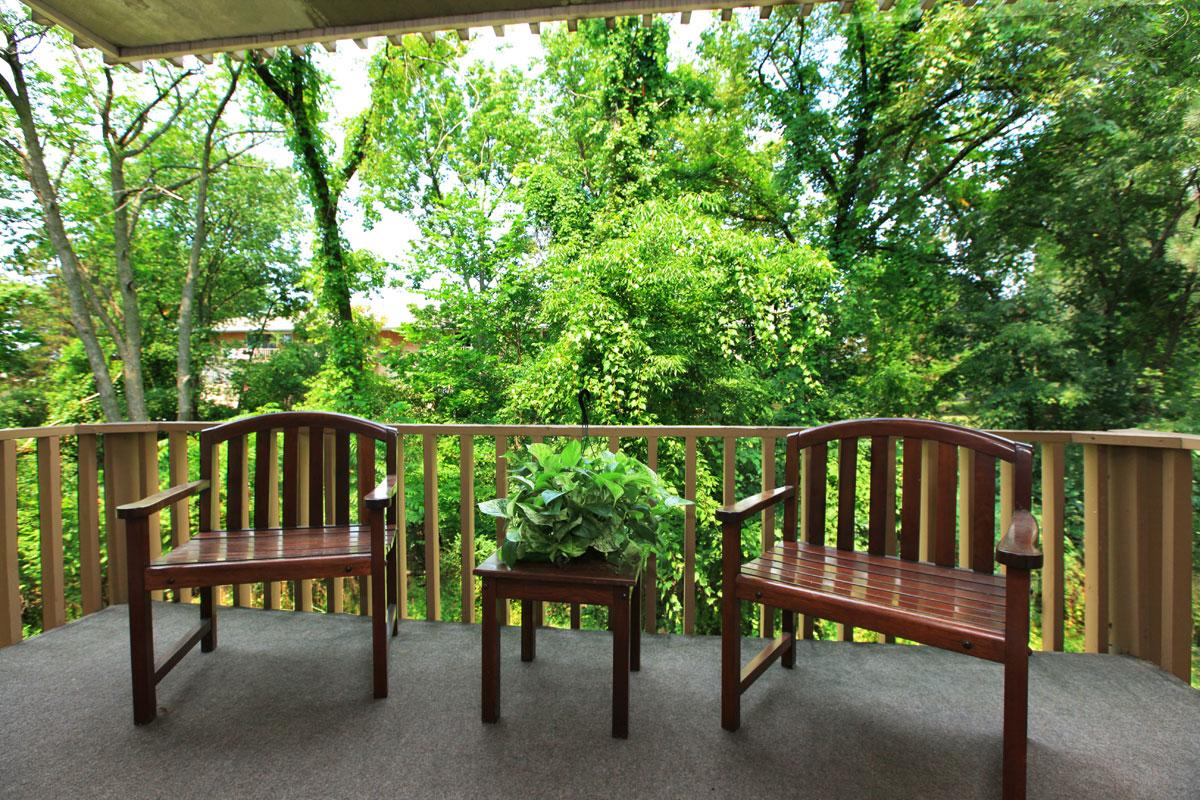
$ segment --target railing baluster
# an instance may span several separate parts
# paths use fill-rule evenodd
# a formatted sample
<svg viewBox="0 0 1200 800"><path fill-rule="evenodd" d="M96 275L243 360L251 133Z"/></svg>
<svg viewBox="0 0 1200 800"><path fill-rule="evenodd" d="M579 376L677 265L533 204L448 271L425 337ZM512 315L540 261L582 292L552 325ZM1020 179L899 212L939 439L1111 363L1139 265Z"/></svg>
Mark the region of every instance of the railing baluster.
<svg viewBox="0 0 1200 800"><path fill-rule="evenodd" d="M922 477L920 499L920 532L919 557L921 561L932 562L935 540L935 521L937 510L938 476L938 441L921 440L921 466Z"/></svg>
<svg viewBox="0 0 1200 800"><path fill-rule="evenodd" d="M160 488L158 465L157 433L152 431L137 434L139 452L138 463L140 469L137 499L156 493ZM161 515L155 514L148 518L149 540L149 554L152 561L162 555ZM166 593L161 590L151 591L152 600L162 601Z"/></svg>
<svg viewBox="0 0 1200 800"><path fill-rule="evenodd" d="M459 436L460 448L460 531L461 590L462 602L461 618L464 623L474 623L476 619L474 604L475 595L473 570L475 566L475 517L473 436L467 434Z"/></svg>
<svg viewBox="0 0 1200 800"><path fill-rule="evenodd" d="M323 434L323 470L322 489L325 497L324 516L324 525L347 524L349 519L338 519L340 496L338 490L339 474L348 477L348 472L341 471L344 466L338 463L337 440L337 432L332 429L326 429ZM344 578L333 577L325 580L327 613L344 613ZM364 601L371 596L366 580L360 579L360 610L367 605Z"/></svg>
<svg viewBox="0 0 1200 800"><path fill-rule="evenodd" d="M1015 478L1014 465L1008 461L1000 461L1000 526L1001 536L1011 525L1014 508Z"/></svg>
<svg viewBox="0 0 1200 800"><path fill-rule="evenodd" d="M535 602L531 604L535 627L544 627L550 611L549 602ZM544 442L544 436L540 434L533 434L530 438L530 442L539 444ZM617 451L613 449L614 443L614 438L610 436L609 443L609 448L612 453Z"/></svg>
<svg viewBox="0 0 1200 800"><path fill-rule="evenodd" d="M1062 651L1064 644L1064 617L1065 611L1064 558L1065 446L1061 442L1042 443L1041 539L1044 561L1041 577L1042 583L1042 608L1041 631L1044 651Z"/></svg>
<svg viewBox="0 0 1200 800"><path fill-rule="evenodd" d="M398 483L395 506L396 510L396 551L398 558L398 569L399 577L397 590L398 614L401 619L408 619L408 607L409 569L407 539L406 457L403 436L399 436L396 449L396 463L388 468L394 468Z"/></svg>
<svg viewBox="0 0 1200 800"><path fill-rule="evenodd" d="M100 610L102 603L99 530L99 492L97 450L97 436L93 434L82 434L77 437L77 482L78 529L80 556L80 574L82 613L86 615Z"/></svg>
<svg viewBox="0 0 1200 800"><path fill-rule="evenodd" d="M506 457L508 443L506 434L497 434L495 438L496 468L496 498L507 498L507 461ZM501 600L499 612L500 625L509 625L511 620L511 605L509 601ZM496 545L498 549L505 542L506 527L506 521L498 518L495 520L496 526Z"/></svg>
<svg viewBox="0 0 1200 800"><path fill-rule="evenodd" d="M0 440L0 557L0 639L0 646L5 646L19 642L22 638L20 579L18 564L18 505L16 441L12 439Z"/></svg>
<svg viewBox="0 0 1200 800"><path fill-rule="evenodd" d="M168 482L173 486L187 482L189 476L188 453L188 437L186 432L173 431L168 434ZM184 499L171 506L169 510L171 523L171 535L170 539L172 548L177 548L190 540L189 500ZM178 602L190 602L192 598L193 588L183 588L174 590L174 599Z"/></svg>
<svg viewBox="0 0 1200 800"><path fill-rule="evenodd" d="M647 559L642 581L643 592L644 630L649 633L657 633L657 574L656 555L651 553ZM647 466L657 473L658 461L658 437L650 436L647 440Z"/></svg>
<svg viewBox="0 0 1200 800"><path fill-rule="evenodd" d="M1108 573L1108 447L1086 443L1083 448L1084 458L1084 545L1085 651L1090 652L1109 652Z"/></svg>
<svg viewBox="0 0 1200 800"><path fill-rule="evenodd" d="M1163 452L1162 501L1162 634L1159 664L1185 682L1190 682L1192 631L1192 581L1193 557L1192 454L1185 450L1168 450Z"/></svg>
<svg viewBox="0 0 1200 800"><path fill-rule="evenodd" d="M301 426L297 433L296 447L297 497L297 522L299 526L320 525L320 519L313 520L311 512L311 464L310 451L313 444L309 429ZM312 611L312 579L293 581L293 611Z"/></svg>
<svg viewBox="0 0 1200 800"><path fill-rule="evenodd" d="M435 434L426 434L423 438L424 500L424 511L426 618L430 620L441 620L440 582L440 545L438 507L437 443Z"/></svg>
<svg viewBox="0 0 1200 800"><path fill-rule="evenodd" d="M695 605L696 601L695 549L696 545L696 512L695 508L697 476L696 451L697 441L695 436L685 436L685 498L694 502L685 507L683 598L683 626L685 635L694 634L696 613Z"/></svg>
<svg viewBox="0 0 1200 800"><path fill-rule="evenodd" d="M60 438L55 436L37 438L38 506L39 514L42 605L43 630L48 630L66 624L63 548L61 458Z"/></svg>
<svg viewBox="0 0 1200 800"><path fill-rule="evenodd" d="M125 522L116 518L116 506L142 498L139 474L139 435L135 433L109 433L104 436L104 488L106 512L107 578L110 603L126 603L128 594L125 531Z"/></svg>
<svg viewBox="0 0 1200 800"><path fill-rule="evenodd" d="M761 490L765 492L775 489L775 456L776 438L771 436L763 436L761 443ZM761 546L763 551L771 550L775 543L775 507L771 506L763 510L761 517ZM765 606L761 608L759 626L761 637L770 639L774 636L775 609Z"/></svg>
<svg viewBox="0 0 1200 800"><path fill-rule="evenodd" d="M959 568L970 569L973 563L974 527L973 528L976 483L974 479L975 471L975 451L968 447L958 447L958 542L957 564Z"/></svg>

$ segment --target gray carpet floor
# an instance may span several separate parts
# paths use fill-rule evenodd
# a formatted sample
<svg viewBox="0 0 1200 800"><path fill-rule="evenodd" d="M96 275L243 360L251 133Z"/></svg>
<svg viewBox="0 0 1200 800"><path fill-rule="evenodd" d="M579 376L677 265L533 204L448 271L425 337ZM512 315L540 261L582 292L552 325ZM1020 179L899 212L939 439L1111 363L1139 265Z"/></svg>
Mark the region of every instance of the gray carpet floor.
<svg viewBox="0 0 1200 800"><path fill-rule="evenodd" d="M212 654L191 653L159 687L160 717L151 726L134 727L131 717L125 608L114 607L0 652L0 795L7 797L541 797L704 798L745 797L848 798L999 798L1002 675L999 666L927 647L801 642L795 671L773 667L744 697L742 730L730 735L718 726L719 641L710 637L644 636L642 672L632 676L630 738L622 742L609 737L611 638L603 632L540 631L537 662L521 664L515 628L504 632L502 712L498 725L483 725L479 717L479 627L409 621L392 642L391 697L371 700L368 621L352 617L222 609L220 647ZM1200 798L1200 693L1146 663L1116 656L1037 654L1031 665L1030 797L1043 798ZM159 647L166 647L194 622L196 608L162 605L155 608Z"/></svg>

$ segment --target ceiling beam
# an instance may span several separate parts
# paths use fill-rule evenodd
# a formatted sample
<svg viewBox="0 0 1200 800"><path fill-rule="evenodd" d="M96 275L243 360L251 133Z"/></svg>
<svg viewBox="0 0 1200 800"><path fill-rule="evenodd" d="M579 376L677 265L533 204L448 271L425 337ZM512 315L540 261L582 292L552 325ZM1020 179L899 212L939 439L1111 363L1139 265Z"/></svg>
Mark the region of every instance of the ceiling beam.
<svg viewBox="0 0 1200 800"><path fill-rule="evenodd" d="M101 51L106 60L122 61L121 48L65 15L43 0L22 0L35 17L44 19L65 29L78 38L86 41L93 47ZM177 53L173 55L186 55L189 53Z"/></svg>

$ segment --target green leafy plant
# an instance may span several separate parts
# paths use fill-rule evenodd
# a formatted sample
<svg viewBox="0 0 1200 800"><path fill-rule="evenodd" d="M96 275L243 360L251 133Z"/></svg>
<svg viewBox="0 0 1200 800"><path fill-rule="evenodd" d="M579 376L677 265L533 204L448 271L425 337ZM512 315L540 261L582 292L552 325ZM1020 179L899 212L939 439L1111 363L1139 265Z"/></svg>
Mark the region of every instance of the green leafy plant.
<svg viewBox="0 0 1200 800"><path fill-rule="evenodd" d="M510 475L519 488L511 497L494 499L478 504L483 513L509 521L505 539L500 549L501 560L510 566L522 559L562 563L593 551L612 561L641 560L659 548L659 531L662 518L691 502L677 496L654 471L636 459L619 452L585 453L579 441L570 441L560 450L538 442L529 446L527 455Z"/></svg>

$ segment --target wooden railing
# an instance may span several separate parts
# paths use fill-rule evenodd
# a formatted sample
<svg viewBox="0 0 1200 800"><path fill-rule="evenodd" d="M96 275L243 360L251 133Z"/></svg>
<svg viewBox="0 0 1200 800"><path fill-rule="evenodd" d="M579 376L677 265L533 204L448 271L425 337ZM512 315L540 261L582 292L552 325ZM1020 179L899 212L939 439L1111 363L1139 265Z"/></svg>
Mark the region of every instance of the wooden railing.
<svg viewBox="0 0 1200 800"><path fill-rule="evenodd" d="M1040 495L1035 486L1035 512L1041 521L1046 559L1040 582L1040 631L1043 650L1065 649L1068 526L1083 549L1083 650L1131 653L1188 680L1192 659L1194 495L1192 450L1200 449L1200 436L1138 431L1080 432L999 431L1037 446L1041 474ZM124 530L113 509L160 488L160 477L177 484L196 474L188 446L207 424L166 422L65 426L0 431L0 647L21 640L23 603L40 604L40 628L47 630L125 599ZM774 488L787 428L710 426L593 426L592 435L607 439L610 449L630 448L656 469L667 450L683 496L695 500L701 485L700 504L688 507L681 523L678 566L650 562L644 586L647 630L675 629L691 635L697 628L699 594L711 601L711 590L698 591L697 528L708 525L712 507L751 490ZM577 427L529 425L410 425L396 426L407 446L401 448L399 474L420 483L423 509L419 527L402 505L399 517L423 537L423 594L408 592L411 551L401 530L401 606L409 617L409 598L423 599L425 618L442 619L443 520L438 512L439 473L451 465L438 443L457 439L459 507L450 529L459 532L461 621L475 622L477 599L471 571L476 561L476 490L479 468L494 474L496 495L507 492L506 453L521 443L580 434ZM151 548L181 544L190 534L189 508L182 502L165 517ZM230 592L230 603L283 608L279 585L262 587L261 599L247 586ZM1000 522L1005 528L1012 512L1012 475L1001 470ZM926 553L927 521L936 489L929 480L922 485L922 553ZM291 606L297 610L313 610L312 581L295 586ZM772 544L778 524L770 509L761 517L761 543ZM960 519L971 517L971 481L958 486ZM346 610L340 582L325 598L328 611ZM64 545L64 505L75 507L65 524L72 533L69 560ZM969 536L959 542L959 563L970 563ZM769 636L774 620L766 613L759 619L760 632ZM21 576L37 590L22 598ZM477 464L480 452L487 452L490 465ZM27 546L35 527L38 548ZM756 466L758 475L748 474L746 463ZM960 472L971 467L961 455ZM185 591L172 600L191 600ZM667 599L678 612L661 607ZM18 553L20 533L27 545Z"/></svg>

